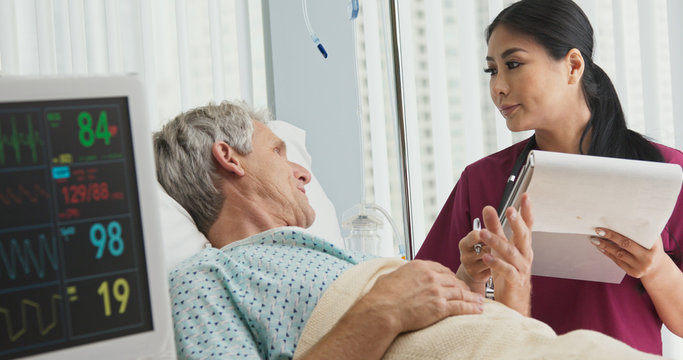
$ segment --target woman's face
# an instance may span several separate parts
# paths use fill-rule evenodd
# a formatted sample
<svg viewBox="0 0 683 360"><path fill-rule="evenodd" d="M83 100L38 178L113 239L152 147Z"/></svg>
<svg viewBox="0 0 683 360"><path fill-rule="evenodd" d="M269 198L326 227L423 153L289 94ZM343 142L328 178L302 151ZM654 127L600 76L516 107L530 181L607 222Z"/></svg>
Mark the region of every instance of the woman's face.
<svg viewBox="0 0 683 360"><path fill-rule="evenodd" d="M569 98L568 75L571 70L565 59L556 60L550 57L546 50L531 37L508 31L504 25L498 25L489 39L486 72L490 74L490 93L493 102L506 120L507 126L511 131L536 130L549 130L558 129L571 110Z"/></svg>

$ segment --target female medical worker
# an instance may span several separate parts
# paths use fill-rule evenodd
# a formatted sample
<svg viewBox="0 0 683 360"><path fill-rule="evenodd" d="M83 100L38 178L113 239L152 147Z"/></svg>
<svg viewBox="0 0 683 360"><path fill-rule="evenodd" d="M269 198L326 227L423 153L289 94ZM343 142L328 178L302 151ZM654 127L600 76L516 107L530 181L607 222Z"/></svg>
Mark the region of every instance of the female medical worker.
<svg viewBox="0 0 683 360"><path fill-rule="evenodd" d="M473 220L482 216L483 206L500 204L510 173L522 163L531 149L668 162L683 165L683 153L650 141L628 129L615 89L605 72L593 62L593 30L583 11L572 1L523 0L506 7L487 28L488 53L486 73L490 74L490 95L511 131L535 130L534 136L466 167L416 257L435 260L449 267L475 291L483 292L492 268L500 269L486 248L479 254L473 249L484 232L472 231ZM593 329L617 338L642 351L661 354L662 348L660 330L663 321L675 334L683 335L683 278L681 261L683 233L683 196L679 196L674 213L651 251L608 229L597 229L593 243L628 274L620 284L612 284L532 276L532 316L548 324L561 334L575 329Z"/></svg>

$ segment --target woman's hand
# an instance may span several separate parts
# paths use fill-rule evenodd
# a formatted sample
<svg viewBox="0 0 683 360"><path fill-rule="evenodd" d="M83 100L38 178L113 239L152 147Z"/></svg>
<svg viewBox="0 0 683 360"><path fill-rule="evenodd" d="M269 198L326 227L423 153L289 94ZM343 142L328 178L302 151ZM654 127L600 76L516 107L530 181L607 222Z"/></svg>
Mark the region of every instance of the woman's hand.
<svg viewBox="0 0 683 360"><path fill-rule="evenodd" d="M639 278L653 303L659 317L671 332L683 337L683 274L680 269L664 251L661 235L649 251L630 239L616 232L602 228L597 228L596 232L599 237L591 238L594 245L629 275L635 278Z"/></svg>
<svg viewBox="0 0 683 360"><path fill-rule="evenodd" d="M490 248L486 246L482 246L480 253L478 255L475 250L475 245L484 243L481 238L483 230L473 230L459 242L460 256L461 265L458 269L457 276L462 280L474 291L484 295L486 281L491 277L491 271L488 265L483 262L483 255L491 252Z"/></svg>
<svg viewBox="0 0 683 360"><path fill-rule="evenodd" d="M495 299L513 309L526 316L530 315L531 272L533 257L531 231L533 223L530 200L528 194L523 194L519 213L513 208L506 209L506 216L513 233L510 239L506 238L495 209L489 206L484 208L483 215L487 230L481 230L481 237L483 242L492 249L491 253L483 254L482 260L493 272Z"/></svg>
<svg viewBox="0 0 683 360"><path fill-rule="evenodd" d="M596 228L596 234L600 237L593 237L591 240L594 245L629 275L635 278L640 278L654 273L664 262L668 258L663 248L661 235L651 249L646 249L634 241L629 238L611 230L602 228Z"/></svg>

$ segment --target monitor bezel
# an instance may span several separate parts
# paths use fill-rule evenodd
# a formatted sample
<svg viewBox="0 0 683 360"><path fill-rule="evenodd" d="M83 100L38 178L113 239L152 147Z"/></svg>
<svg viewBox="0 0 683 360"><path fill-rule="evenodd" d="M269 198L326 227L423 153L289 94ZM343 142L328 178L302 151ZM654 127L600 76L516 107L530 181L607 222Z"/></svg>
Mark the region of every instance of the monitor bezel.
<svg viewBox="0 0 683 360"><path fill-rule="evenodd" d="M146 261L153 329L149 331L53 350L25 357L25 359L57 359L92 358L96 356L99 360L116 359L131 359L144 357L157 356L162 354L175 355L172 323L168 292L168 286L162 248L162 235L158 213L159 209L156 196L156 179L154 159L152 147L152 133L150 124L151 112L147 104L142 82L136 74L127 75L87 77L0 77L0 103L17 102L86 99L124 97L128 99L130 123L142 228Z"/></svg>

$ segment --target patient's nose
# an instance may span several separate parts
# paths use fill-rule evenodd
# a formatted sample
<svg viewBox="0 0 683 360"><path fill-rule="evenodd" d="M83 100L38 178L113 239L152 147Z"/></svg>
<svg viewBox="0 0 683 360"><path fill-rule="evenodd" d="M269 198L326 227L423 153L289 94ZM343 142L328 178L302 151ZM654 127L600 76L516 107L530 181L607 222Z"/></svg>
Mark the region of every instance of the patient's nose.
<svg viewBox="0 0 683 360"><path fill-rule="evenodd" d="M294 176L305 184L309 183L311 179L311 174L307 169L300 165L296 163L290 161L290 165L293 171Z"/></svg>

